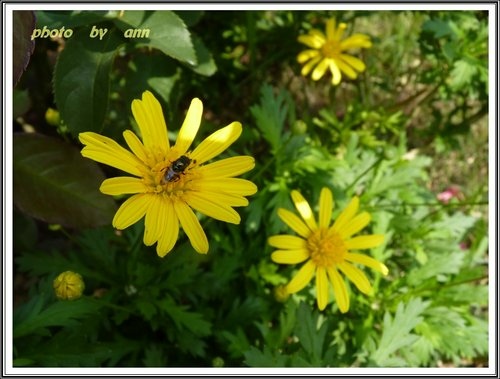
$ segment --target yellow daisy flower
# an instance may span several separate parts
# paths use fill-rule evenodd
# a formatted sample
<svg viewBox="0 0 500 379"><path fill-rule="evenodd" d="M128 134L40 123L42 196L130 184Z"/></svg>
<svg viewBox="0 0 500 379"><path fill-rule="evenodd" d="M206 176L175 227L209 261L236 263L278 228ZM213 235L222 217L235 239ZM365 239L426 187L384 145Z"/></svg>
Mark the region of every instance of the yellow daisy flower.
<svg viewBox="0 0 500 379"><path fill-rule="evenodd" d="M357 48L370 48L372 44L369 36L362 34L354 34L343 40L342 36L347 26L345 23L340 23L337 28L335 19L332 18L326 21L326 36L322 31L315 29L310 30L308 34L299 36L297 40L311 48L303 51L297 56L297 60L300 64L304 64L301 71L302 76L306 76L312 71L311 78L316 81L323 77L328 67L332 75L332 84L337 86L340 82L342 77L342 73L351 79L355 79L359 73L364 71L366 67L364 63L359 59L351 55L345 54L345 51Z"/></svg>
<svg viewBox="0 0 500 379"><path fill-rule="evenodd" d="M320 310L325 308L329 300L329 280L333 287L335 298L341 312L346 313L349 308L349 297L346 286L339 272L342 272L363 294L372 294L372 288L365 274L352 263L364 265L378 271L384 275L388 275L388 269L384 264L366 255L349 251L354 250L371 248L381 245L384 239L384 235L366 235L351 237L369 223L371 216L366 211L356 215L359 205L359 197L354 197L332 225L330 225L333 206L333 197L331 191L327 188L323 188L320 195L319 206L319 220L316 220L308 203L298 191L291 191L292 200L302 219L292 212L284 209L278 209L278 216L292 229L300 236L280 235L271 236L268 240L269 244L279 250L273 252L271 258L274 262L282 264L294 264L306 262L291 281L286 286L287 292L291 294L302 290L316 275L316 287L317 303Z"/></svg>
<svg viewBox="0 0 500 379"><path fill-rule="evenodd" d="M167 136L167 129L160 103L151 92L145 91L142 96L142 100L135 99L132 103L132 112L140 131L142 141L129 129L122 134L131 151L127 150L111 139L92 132L80 133L79 139L85 146L81 152L83 156L119 169L134 176L126 176L107 179L101 184L100 191L108 195L134 194L120 206L111 224L117 229L124 229L145 217L144 244L149 246L157 243L156 249L158 256L163 257L172 250L178 237L180 223L194 248L198 253L207 254L209 245L207 238L193 210L213 218L230 223L240 224L240 216L232 207L247 206L249 201L244 197L256 193L257 187L250 181L235 177L254 168L255 162L252 156L239 156L227 158L212 163L204 164L227 149L242 133L242 123L234 122L210 135L194 149L190 149L200 125L203 109L202 103L197 97L192 100L185 119L180 129L175 145L171 146Z"/></svg>

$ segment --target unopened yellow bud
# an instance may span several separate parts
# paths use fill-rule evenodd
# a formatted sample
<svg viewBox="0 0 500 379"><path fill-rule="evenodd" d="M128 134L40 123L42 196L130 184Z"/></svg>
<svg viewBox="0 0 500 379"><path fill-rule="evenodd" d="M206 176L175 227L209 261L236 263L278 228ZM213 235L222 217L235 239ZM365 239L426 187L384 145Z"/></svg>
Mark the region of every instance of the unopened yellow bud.
<svg viewBox="0 0 500 379"><path fill-rule="evenodd" d="M290 294L289 294L285 285L280 285L276 287L275 287L273 293L274 291L274 296L277 301L282 303L286 301L289 298Z"/></svg>
<svg viewBox="0 0 500 379"><path fill-rule="evenodd" d="M77 273L67 271L62 273L54 280L53 285L55 292L56 296L60 299L65 300L71 300L78 299L82 294L85 286L82 277Z"/></svg>

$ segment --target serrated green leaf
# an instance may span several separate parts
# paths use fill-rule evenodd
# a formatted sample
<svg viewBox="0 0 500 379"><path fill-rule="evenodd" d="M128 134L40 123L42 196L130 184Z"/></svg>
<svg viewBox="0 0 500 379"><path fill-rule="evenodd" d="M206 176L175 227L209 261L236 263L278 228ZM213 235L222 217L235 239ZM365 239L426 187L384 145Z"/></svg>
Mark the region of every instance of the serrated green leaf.
<svg viewBox="0 0 500 379"><path fill-rule="evenodd" d="M61 224L69 227L78 228L101 225L110 223L116 209L114 201L110 198L100 193L98 189L104 177L98 166L93 162L82 157L77 149L56 139L38 134L32 133L14 135L14 202L19 209L28 214L49 223Z"/></svg>
<svg viewBox="0 0 500 379"><path fill-rule="evenodd" d="M310 357L313 364L320 361L322 354L327 329L327 325L325 322L318 330L317 325L317 315L314 317L310 309L305 303L301 303L301 304L297 311L297 320L295 328L295 333L297 336L301 345Z"/></svg>
<svg viewBox="0 0 500 379"><path fill-rule="evenodd" d="M71 133L75 136L84 131L100 132L106 114L109 97L109 86L110 74L115 54L124 41L116 29L109 29L101 24L99 28L108 30L101 41L100 37L89 38L90 28L80 30L67 40L64 50L60 54L54 72L54 86L55 100L62 119Z"/></svg>
<svg viewBox="0 0 500 379"><path fill-rule="evenodd" d="M421 315L428 305L428 302L423 302L420 298L412 299L405 306L401 301L397 307L396 314L392 318L389 312L385 312L383 323L383 331L381 339L377 349L370 358L379 366L399 365L399 358L392 356L396 351L415 342L419 337L410 333L423 319Z"/></svg>
<svg viewBox="0 0 500 379"><path fill-rule="evenodd" d="M25 309L22 319L14 317L14 327L13 334L14 338L21 337L36 332L41 329L52 326L74 326L78 324L78 320L82 319L96 312L101 307L97 303L85 298L81 298L73 301L59 301L51 304L47 307L41 310L40 302L28 303L24 306L30 308L26 311Z"/></svg>
<svg viewBox="0 0 500 379"><path fill-rule="evenodd" d="M245 359L245 364L251 367L282 367L286 366L287 361L289 357L282 355L277 351L273 353L267 346L264 346L264 350L262 351L253 346L249 350L244 353Z"/></svg>
<svg viewBox="0 0 500 379"><path fill-rule="evenodd" d="M184 307L174 304L169 300L159 301L160 308L168 314L178 329L186 329L198 336L205 336L209 334L211 329L211 323L205 320L200 313L186 311Z"/></svg>
<svg viewBox="0 0 500 379"><path fill-rule="evenodd" d="M282 135L288 111L288 106L285 100L285 92L281 92L278 96L274 96L273 88L269 85L266 84L261 87L260 96L260 103L251 107L250 112L255 119L256 123L264 138L271 146L271 151L274 155L278 150L282 143Z"/></svg>
<svg viewBox="0 0 500 379"><path fill-rule="evenodd" d="M451 80L450 84L453 90L458 90L470 84L474 76L478 72L477 67L467 60L466 59L462 59L455 62L452 69L450 74L451 76Z"/></svg>
<svg viewBox="0 0 500 379"><path fill-rule="evenodd" d="M445 274L454 274L458 273L464 259L464 255L462 252L448 253L445 251L440 251L437 253L429 254L429 259L427 263L420 268L412 270L408 276L408 284L413 286L418 284L427 279L435 277Z"/></svg>
<svg viewBox="0 0 500 379"><path fill-rule="evenodd" d="M205 45L201 39L196 36L193 36L193 44L197 59L197 64L193 66L191 65L188 66L195 72L201 75L207 76L211 76L217 71L217 67L214 60L212 55Z"/></svg>
<svg viewBox="0 0 500 379"><path fill-rule="evenodd" d="M18 82L29 62L35 46L35 41L31 39L32 34L35 27L35 16L33 11L13 11L13 30L15 31L13 34L13 57L12 55L13 63L13 85L15 86Z"/></svg>
<svg viewBox="0 0 500 379"><path fill-rule="evenodd" d="M166 365L166 361L163 350L160 346L157 345L147 346L144 352L144 356L143 360L144 366L149 367L163 367Z"/></svg>
<svg viewBox="0 0 500 379"><path fill-rule="evenodd" d="M194 66L197 64L197 59L189 31L181 18L171 11L124 11L122 16L114 20L116 24L125 34L128 30L135 29L150 30L148 38L132 38L131 40L137 42L137 46L145 46L157 49L171 57Z"/></svg>
<svg viewBox="0 0 500 379"><path fill-rule="evenodd" d="M115 342L110 342L92 341L88 340L80 333L74 333L63 331L40 345L28 353L24 358L28 358L36 362L36 366L49 367L93 367L114 366L126 355L139 349L141 345L137 341L127 340L120 338Z"/></svg>

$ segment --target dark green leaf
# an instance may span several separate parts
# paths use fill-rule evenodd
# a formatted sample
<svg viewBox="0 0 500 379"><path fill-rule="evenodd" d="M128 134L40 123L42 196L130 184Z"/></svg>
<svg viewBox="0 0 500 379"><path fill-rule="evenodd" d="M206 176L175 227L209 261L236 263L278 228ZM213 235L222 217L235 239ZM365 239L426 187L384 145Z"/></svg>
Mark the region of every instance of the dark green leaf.
<svg viewBox="0 0 500 379"><path fill-rule="evenodd" d="M96 312L100 305L86 298L82 298L74 301L59 301L51 304L47 307L41 310L40 303L35 298L31 301L23 306L29 309L29 314L25 314L21 320L15 317L13 336L16 338L36 332L41 329L52 326L73 326L77 325L79 320L88 316Z"/></svg>
<svg viewBox="0 0 500 379"><path fill-rule="evenodd" d="M89 38L90 30L81 30L66 42L66 46L59 56L54 73L54 85L55 99L63 121L74 136L83 131L100 131L106 114L109 94L109 79L114 56L118 48L123 42L117 30L105 28L100 26L107 31L102 40L98 36L94 38Z"/></svg>
<svg viewBox="0 0 500 379"><path fill-rule="evenodd" d="M41 29L45 26L48 30L57 29L60 31L64 27L63 32L71 28L82 26L94 25L100 22L107 20L111 15L115 15L117 11L84 11L77 10L73 11L36 11L37 19L37 28Z"/></svg>
<svg viewBox="0 0 500 379"><path fill-rule="evenodd" d="M200 38L193 36L193 40L194 48L196 52L197 60L198 64L194 66L189 66L193 71L201 75L210 76L214 74L217 70L215 62L211 54L206 47Z"/></svg>
<svg viewBox="0 0 500 379"><path fill-rule="evenodd" d="M35 25L35 16L33 11L13 11L13 29L16 33L13 33L13 84L15 86L21 77L29 62L31 54L32 54L36 43L31 38Z"/></svg>
<svg viewBox="0 0 500 379"><path fill-rule="evenodd" d="M197 59L189 31L181 18L171 11L125 11L122 16L115 20L116 25L123 31L125 37L135 30L149 31L149 36L142 38L130 38L141 46L145 46L158 49L167 55L180 61L193 65L197 65Z"/></svg>
<svg viewBox="0 0 500 379"><path fill-rule="evenodd" d="M180 70L178 66L175 62L164 55L156 54L142 54L134 57L130 65L130 73L126 85L126 93L131 95L131 99L127 99L127 103L131 103L133 99L141 97L143 92L147 89L151 89L160 96L167 104L170 103L170 95L176 84L180 78Z"/></svg>
<svg viewBox="0 0 500 379"><path fill-rule="evenodd" d="M263 351L261 351L255 347L252 346L249 350L244 353L245 358L245 362L248 366L253 367L282 367L286 366L288 358L287 356L281 354L277 351L273 353L266 345Z"/></svg>
<svg viewBox="0 0 500 379"><path fill-rule="evenodd" d="M104 177L98 166L93 162L82 157L77 149L56 139L37 134L19 134L14 136L14 200L17 207L29 215L49 223L54 223L76 228L109 224L116 209L114 201L110 198L100 193L98 189Z"/></svg>

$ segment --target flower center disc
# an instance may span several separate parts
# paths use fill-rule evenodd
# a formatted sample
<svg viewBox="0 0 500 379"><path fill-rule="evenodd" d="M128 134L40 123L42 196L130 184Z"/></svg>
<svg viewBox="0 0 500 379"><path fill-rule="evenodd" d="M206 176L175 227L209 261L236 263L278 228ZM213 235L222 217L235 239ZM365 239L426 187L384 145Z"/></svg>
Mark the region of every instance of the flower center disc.
<svg viewBox="0 0 500 379"><path fill-rule="evenodd" d="M346 250L343 240L337 233L328 229L317 229L307 240L307 246L311 256L311 258L316 265L322 267L331 267L339 263L343 262Z"/></svg>
<svg viewBox="0 0 500 379"><path fill-rule="evenodd" d="M330 58L337 58L340 54L341 53L340 44L336 41L330 41L330 40L325 42L323 46L322 45L321 50L324 56Z"/></svg>

